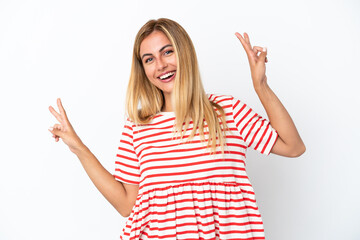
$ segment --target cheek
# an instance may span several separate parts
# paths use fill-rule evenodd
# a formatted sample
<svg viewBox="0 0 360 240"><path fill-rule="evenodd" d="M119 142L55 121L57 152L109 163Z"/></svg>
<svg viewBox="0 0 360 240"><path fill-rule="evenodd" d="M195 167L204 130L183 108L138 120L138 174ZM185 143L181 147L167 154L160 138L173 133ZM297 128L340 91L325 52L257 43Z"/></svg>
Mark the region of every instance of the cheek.
<svg viewBox="0 0 360 240"><path fill-rule="evenodd" d="M177 66L177 61L175 55L172 61L172 65Z"/></svg>
<svg viewBox="0 0 360 240"><path fill-rule="evenodd" d="M144 69L146 75L149 80L152 80L153 76L153 71L150 69L152 68L146 67Z"/></svg>

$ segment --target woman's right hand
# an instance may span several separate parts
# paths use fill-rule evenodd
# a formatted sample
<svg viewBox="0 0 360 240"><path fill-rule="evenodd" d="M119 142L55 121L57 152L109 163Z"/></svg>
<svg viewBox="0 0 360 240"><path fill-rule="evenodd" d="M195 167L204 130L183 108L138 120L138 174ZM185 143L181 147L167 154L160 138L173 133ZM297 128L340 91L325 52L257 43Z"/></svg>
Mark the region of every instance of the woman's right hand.
<svg viewBox="0 0 360 240"><path fill-rule="evenodd" d="M55 110L52 106L48 106L50 111L55 117L59 122L58 124L54 124L54 126L49 128L49 130L53 135L54 138L57 143L61 137L61 140L68 146L73 153L76 153L76 151L80 150L84 145L81 140L76 133L69 121L64 108L63 107L60 98L57 98L57 103L60 113L56 112Z"/></svg>

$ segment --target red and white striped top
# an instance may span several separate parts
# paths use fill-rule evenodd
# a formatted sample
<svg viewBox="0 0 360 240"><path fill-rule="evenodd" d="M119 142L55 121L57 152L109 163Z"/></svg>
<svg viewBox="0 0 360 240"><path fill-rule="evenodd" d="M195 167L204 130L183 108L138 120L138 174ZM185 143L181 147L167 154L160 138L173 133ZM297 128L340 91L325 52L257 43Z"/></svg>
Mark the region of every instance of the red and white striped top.
<svg viewBox="0 0 360 240"><path fill-rule="evenodd" d="M139 192L136 202L121 234L120 239L241 239L265 239L262 219L256 203L254 192L245 170L246 149L250 147L268 156L278 136L277 131L271 126L269 121L256 113L243 102L230 95L223 95L207 94L210 100L222 106L226 115L226 121L230 130L226 132L226 141L227 145L223 156L219 147L216 154L210 155L205 143L201 140L198 132L192 140L186 143L174 137L173 131L175 116L174 112L159 112L148 125L136 125L127 118L118 150L114 176L118 181L139 185ZM185 135L184 140L190 135L193 126L191 121L189 127ZM208 133L204 132L207 140Z"/></svg>

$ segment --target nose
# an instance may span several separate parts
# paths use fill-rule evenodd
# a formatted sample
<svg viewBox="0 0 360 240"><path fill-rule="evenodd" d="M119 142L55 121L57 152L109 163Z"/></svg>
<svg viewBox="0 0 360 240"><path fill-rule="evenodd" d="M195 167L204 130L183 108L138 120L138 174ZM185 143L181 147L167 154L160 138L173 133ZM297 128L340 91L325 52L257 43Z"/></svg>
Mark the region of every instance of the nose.
<svg viewBox="0 0 360 240"><path fill-rule="evenodd" d="M157 61L157 69L160 71L166 68L167 66L166 60L165 62L163 59L159 58Z"/></svg>

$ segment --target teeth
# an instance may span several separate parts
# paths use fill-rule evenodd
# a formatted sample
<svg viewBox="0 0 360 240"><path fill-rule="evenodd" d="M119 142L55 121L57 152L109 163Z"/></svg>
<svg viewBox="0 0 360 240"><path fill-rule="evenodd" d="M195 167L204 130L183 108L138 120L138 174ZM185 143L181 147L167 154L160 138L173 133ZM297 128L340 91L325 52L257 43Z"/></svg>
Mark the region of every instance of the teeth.
<svg viewBox="0 0 360 240"><path fill-rule="evenodd" d="M175 72L172 72L165 74L159 77L160 79L164 79L170 76L174 75Z"/></svg>

